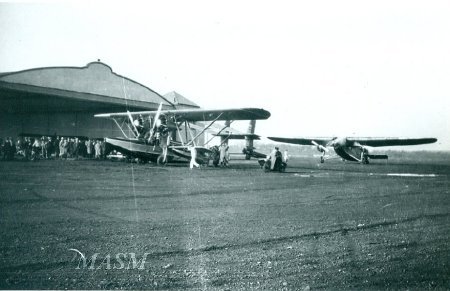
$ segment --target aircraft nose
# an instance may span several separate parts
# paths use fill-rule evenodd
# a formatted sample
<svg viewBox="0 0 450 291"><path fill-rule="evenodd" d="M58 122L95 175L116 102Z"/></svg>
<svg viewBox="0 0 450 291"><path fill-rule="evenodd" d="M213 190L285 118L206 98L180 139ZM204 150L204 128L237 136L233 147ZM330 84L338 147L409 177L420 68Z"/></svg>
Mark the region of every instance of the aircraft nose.
<svg viewBox="0 0 450 291"><path fill-rule="evenodd" d="M332 146L335 148L345 147L347 143L347 142L346 138L339 138L341 139L336 139L332 141Z"/></svg>

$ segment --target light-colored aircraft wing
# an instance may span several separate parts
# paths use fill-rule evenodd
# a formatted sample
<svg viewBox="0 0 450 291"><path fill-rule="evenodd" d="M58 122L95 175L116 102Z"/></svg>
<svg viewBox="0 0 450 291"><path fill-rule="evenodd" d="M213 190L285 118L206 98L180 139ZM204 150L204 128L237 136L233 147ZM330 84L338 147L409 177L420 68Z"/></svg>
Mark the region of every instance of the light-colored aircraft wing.
<svg viewBox="0 0 450 291"><path fill-rule="evenodd" d="M349 142L358 143L362 145L373 147L394 146L404 146L413 145L428 144L436 142L438 140L435 138L412 138L380 137L348 137L347 140Z"/></svg>
<svg viewBox="0 0 450 291"><path fill-rule="evenodd" d="M328 144L335 138L331 137L321 137L313 138L315 137L307 138L293 138L273 137L268 137L268 139L270 139L274 141L293 144L304 145L320 145L325 147Z"/></svg>
<svg viewBox="0 0 450 291"><path fill-rule="evenodd" d="M230 120L258 120L270 118L270 114L267 110L255 108L241 108L239 109L214 109L210 110L204 109L190 109L168 110L161 110L161 114L168 116L173 116L178 122L183 121L193 122L197 121ZM124 112L119 113L114 113L96 114L95 117L105 118L126 117L128 113ZM131 112L130 115L141 115L152 116L156 115L157 111L141 111L139 112Z"/></svg>

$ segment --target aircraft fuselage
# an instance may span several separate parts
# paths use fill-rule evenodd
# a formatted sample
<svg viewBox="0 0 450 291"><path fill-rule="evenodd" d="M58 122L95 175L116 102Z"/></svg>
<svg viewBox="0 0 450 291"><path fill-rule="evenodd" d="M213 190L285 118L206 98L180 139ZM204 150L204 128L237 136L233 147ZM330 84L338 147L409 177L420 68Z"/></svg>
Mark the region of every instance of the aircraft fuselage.
<svg viewBox="0 0 450 291"><path fill-rule="evenodd" d="M361 147L353 147L339 146L339 145L334 147L336 154L346 160L358 162L361 160L359 159L355 158L357 157L361 157L361 155L363 151Z"/></svg>
<svg viewBox="0 0 450 291"><path fill-rule="evenodd" d="M369 162L368 158L370 157L368 149L357 143L350 141L346 138L336 138L331 144L336 154L345 160L351 161L358 162L368 163ZM379 159L381 157L374 157ZM385 157L385 155L382 156Z"/></svg>

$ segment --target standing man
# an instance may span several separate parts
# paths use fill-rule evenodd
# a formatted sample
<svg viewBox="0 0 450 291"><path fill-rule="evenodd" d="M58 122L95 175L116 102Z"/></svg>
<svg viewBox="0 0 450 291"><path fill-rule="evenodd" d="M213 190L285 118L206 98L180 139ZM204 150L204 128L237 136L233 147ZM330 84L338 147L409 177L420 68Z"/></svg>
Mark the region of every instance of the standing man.
<svg viewBox="0 0 450 291"><path fill-rule="evenodd" d="M39 157L42 150L41 147L40 139L38 138L36 138L33 143L32 147L32 151L31 158L33 160L37 160Z"/></svg>
<svg viewBox="0 0 450 291"><path fill-rule="evenodd" d="M80 149L80 145L79 147L80 142L77 136L74 141L74 146L73 144L74 151L74 155L75 159L78 159L79 157Z"/></svg>
<svg viewBox="0 0 450 291"><path fill-rule="evenodd" d="M60 140L59 136L56 136L55 140L53 140L53 145L55 152L55 158L57 159L59 158L61 153L60 152L61 148L60 150Z"/></svg>
<svg viewBox="0 0 450 291"><path fill-rule="evenodd" d="M192 170L194 166L196 167L200 167L200 165L196 162L197 152L195 146L193 146L189 147L189 149L191 154L190 169Z"/></svg>
<svg viewBox="0 0 450 291"><path fill-rule="evenodd" d="M170 142L169 129L167 125L167 121L164 115L160 115L160 124L157 129L158 133L160 133L156 135L159 136L159 146L161 147L162 151L163 159L163 163L167 163L167 156L168 146Z"/></svg>
<svg viewBox="0 0 450 291"><path fill-rule="evenodd" d="M278 147L276 146L272 151L267 157L266 160L271 160L271 170L274 170L275 167L277 162L280 163L282 162L282 156L281 152L280 152Z"/></svg>
<svg viewBox="0 0 450 291"><path fill-rule="evenodd" d="M70 142L70 138L66 138L63 143L64 149L64 151L63 149L65 159L67 160L67 158L69 155Z"/></svg>
<svg viewBox="0 0 450 291"><path fill-rule="evenodd" d="M95 159L100 159L101 153L101 146L100 141L96 141L94 148L95 150Z"/></svg>
<svg viewBox="0 0 450 291"><path fill-rule="evenodd" d="M15 151L15 146L13 142L11 137L8 137L5 142L4 147L4 157L2 157L6 160L13 160Z"/></svg>
<svg viewBox="0 0 450 291"><path fill-rule="evenodd" d="M224 143L222 143L220 147L220 165L223 166L227 166L228 164L227 153L228 149L228 145Z"/></svg>
<svg viewBox="0 0 450 291"><path fill-rule="evenodd" d="M102 159L106 159L106 142L104 138L101 142L101 157Z"/></svg>
<svg viewBox="0 0 450 291"><path fill-rule="evenodd" d="M88 159L91 159L92 157L93 148L92 144L92 140L89 138L86 142L86 147L87 155Z"/></svg>
<svg viewBox="0 0 450 291"><path fill-rule="evenodd" d="M65 143L64 137L61 137L60 141L59 142L59 157L61 160L64 156L64 141Z"/></svg>
<svg viewBox="0 0 450 291"><path fill-rule="evenodd" d="M289 158L288 154L288 150L285 150L283 155L284 161L287 165L287 163Z"/></svg>

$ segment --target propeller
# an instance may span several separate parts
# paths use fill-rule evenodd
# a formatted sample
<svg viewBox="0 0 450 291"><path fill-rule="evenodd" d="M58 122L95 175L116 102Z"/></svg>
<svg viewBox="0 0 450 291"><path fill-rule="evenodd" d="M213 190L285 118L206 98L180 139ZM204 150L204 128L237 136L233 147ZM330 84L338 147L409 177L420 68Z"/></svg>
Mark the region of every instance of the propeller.
<svg viewBox="0 0 450 291"><path fill-rule="evenodd" d="M327 152L328 154L329 150L327 148L321 145L314 141L311 141L312 144L316 146L318 151L323 153Z"/></svg>
<svg viewBox="0 0 450 291"><path fill-rule="evenodd" d="M157 120L158 120L161 113L162 107L162 101L159 106L156 114L155 115L155 116L152 128L150 132L150 135L148 141L151 141L153 137L154 130L156 126Z"/></svg>

